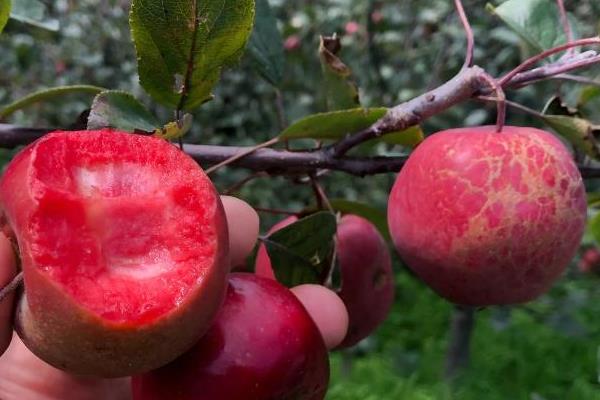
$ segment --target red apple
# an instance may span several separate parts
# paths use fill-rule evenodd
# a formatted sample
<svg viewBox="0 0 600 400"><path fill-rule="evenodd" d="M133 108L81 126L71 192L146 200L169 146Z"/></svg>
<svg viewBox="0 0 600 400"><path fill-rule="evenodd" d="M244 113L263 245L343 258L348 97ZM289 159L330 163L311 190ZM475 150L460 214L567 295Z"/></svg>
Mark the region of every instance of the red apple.
<svg viewBox="0 0 600 400"><path fill-rule="evenodd" d="M18 242L26 292L19 300L15 323L17 331L29 349L40 358L56 367L76 373L109 377L124 376L152 369L171 361L191 347L209 327L224 299L228 266L228 241L225 217L219 197L209 179L191 158L164 140L109 130L51 133L29 146L13 159L0 181L0 205Z"/></svg>
<svg viewBox="0 0 600 400"><path fill-rule="evenodd" d="M600 251L597 247L593 247L586 250L579 261L578 266L579 271L583 273L600 273Z"/></svg>
<svg viewBox="0 0 600 400"><path fill-rule="evenodd" d="M230 283L225 302L213 326L192 349L173 362L159 369L133 378L133 400L319 400L324 398L329 380L329 364L327 351L315 323L297 298L286 288L275 281L247 273L232 273L229 278Z"/></svg>
<svg viewBox="0 0 600 400"><path fill-rule="evenodd" d="M344 215L338 224L336 238L337 252L342 282L339 294L348 311L349 321L348 333L338 348L343 348L352 346L368 336L386 319L394 299L394 282L390 255L385 241L378 231L370 222L363 218L355 215ZM269 258L265 246L261 245L257 254L255 269L256 274L275 279ZM298 217L290 217L273 226L270 234L296 221Z"/></svg>
<svg viewBox="0 0 600 400"><path fill-rule="evenodd" d="M491 126L448 130L430 136L414 151L398 176L389 199L388 214L390 229L397 250L409 267L440 295L457 304L479 306L528 302L544 293L562 273L577 250L583 234L587 208L582 178L570 154L562 143L549 132L527 127L506 127L499 133Z"/></svg>

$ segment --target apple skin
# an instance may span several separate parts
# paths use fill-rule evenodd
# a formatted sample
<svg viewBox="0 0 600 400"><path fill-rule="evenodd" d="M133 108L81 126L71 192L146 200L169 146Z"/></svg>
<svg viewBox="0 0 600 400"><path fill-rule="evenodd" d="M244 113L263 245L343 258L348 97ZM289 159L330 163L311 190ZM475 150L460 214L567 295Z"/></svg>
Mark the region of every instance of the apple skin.
<svg viewBox="0 0 600 400"><path fill-rule="evenodd" d="M225 302L214 324L193 348L170 364L132 379L133 400L214 400L218 399L237 400L320 400L325 397L329 379L329 361L324 342L315 324L306 310L292 292L272 279L263 278L250 273L231 273Z"/></svg>
<svg viewBox="0 0 600 400"><path fill-rule="evenodd" d="M367 220L358 216L349 214L342 216L338 224L336 237L337 253L342 283L338 294L344 303L348 311L349 320L348 333L337 349L351 347L371 334L386 318L394 301L394 279L390 254L386 242L374 226ZM255 266L255 274L275 279L268 254L264 245L261 245L258 251ZM281 221L272 227L268 233L272 233L296 221L298 217L292 216Z"/></svg>
<svg viewBox="0 0 600 400"><path fill-rule="evenodd" d="M584 187L581 176L570 154L563 144L550 133L535 128L506 126L499 134L494 126L447 130L431 135L414 151L399 174L389 197L388 220L391 234L397 251L410 268L437 293L455 304L474 306L524 303L542 295L558 279L576 252L583 234L587 210Z"/></svg>
<svg viewBox="0 0 600 400"><path fill-rule="evenodd" d="M175 149L172 144L160 139L108 130L50 133L20 152L10 163L0 181L0 206L19 245L19 255L24 275L24 291L19 298L15 315L15 329L27 347L37 356L53 366L75 374L108 377L127 376L156 368L174 359L191 347L210 326L224 299L229 265L227 223L219 196L206 176L192 159ZM179 236L168 234L163 243L185 253L183 263L192 262L199 269L186 277L191 283L167 308L146 316L136 304L147 304L151 313L153 297L144 303L137 295L151 296L155 292L160 296L165 290L152 288L148 280L125 277L103 288L98 285L102 280L110 282L103 270L110 266L103 259L108 248L98 249L99 234L90 225L91 199L61 187L74 179L68 169L87 157L96 161L99 153L102 160L95 167L123 161L174 168L169 170L169 176L181 176L180 197L172 193L172 201L178 201L176 212L172 207L169 212L188 215L189 219L176 226ZM150 194L112 202L106 198L93 204L112 211L95 219L101 223L110 223L112 215L123 213L130 222L137 216L155 218L164 208L159 199ZM136 320L109 318L78 299L92 292L100 299L117 295L132 300L120 302L115 306L136 308ZM90 273L80 285L56 278L64 270L75 278ZM154 235L161 235L173 228L163 223L144 229ZM200 246L194 239L205 234L208 243L203 254L198 253ZM134 225L123 223L110 228L127 230ZM163 179L160 190L164 198L171 188L165 186ZM201 233L194 227L203 220L205 230ZM53 178L45 181L39 177L43 174L51 174ZM119 240L126 252L129 241ZM200 188L187 191L188 184ZM196 203L199 195L204 202Z"/></svg>

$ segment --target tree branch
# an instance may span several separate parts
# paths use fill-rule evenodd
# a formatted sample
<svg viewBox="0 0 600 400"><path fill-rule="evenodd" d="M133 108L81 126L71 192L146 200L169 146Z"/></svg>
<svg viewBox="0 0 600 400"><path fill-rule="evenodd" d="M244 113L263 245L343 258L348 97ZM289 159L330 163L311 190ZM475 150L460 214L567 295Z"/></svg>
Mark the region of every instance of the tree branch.
<svg viewBox="0 0 600 400"><path fill-rule="evenodd" d="M490 93L489 85L485 78L487 73L477 65L462 70L452 79L440 86L413 99L389 109L386 115L369 127L345 138L330 147L331 153L337 157L343 156L354 147L364 142L384 135L391 132L400 131L420 123L424 120L445 110L457 104L479 95L486 95ZM586 52L561 59L553 63L527 71L521 72L526 68L551 55L569 48L578 46L600 44L600 37L593 37L572 42L546 51L526 61L499 80L498 85L503 88L520 87L577 69L600 63L600 55L593 51Z"/></svg>
<svg viewBox="0 0 600 400"><path fill-rule="evenodd" d="M456 306L453 313L450 331L449 346L447 352L446 360L445 379L450 380L455 378L469 365L470 357L470 345L472 333L475 325L475 309L470 307L464 307Z"/></svg>
<svg viewBox="0 0 600 400"><path fill-rule="evenodd" d="M358 176L397 172L401 169L408 157L350 157L334 158L325 150L307 151L292 151L264 148L249 152L253 147L221 146L185 144L184 151L199 163L205 167L218 164L236 157L232 165L256 171L264 171L271 174L288 175L301 175L313 173L319 170L326 169L344 172ZM0 148L13 148L30 143L55 129L43 128L23 128L5 124L0 124ZM236 158L242 154L246 154L241 158Z"/></svg>

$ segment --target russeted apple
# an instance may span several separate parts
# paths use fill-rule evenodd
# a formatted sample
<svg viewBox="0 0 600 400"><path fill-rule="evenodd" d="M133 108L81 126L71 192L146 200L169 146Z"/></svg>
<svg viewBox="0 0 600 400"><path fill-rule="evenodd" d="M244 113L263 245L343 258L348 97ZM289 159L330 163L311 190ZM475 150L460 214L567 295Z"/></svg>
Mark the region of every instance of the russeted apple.
<svg viewBox="0 0 600 400"><path fill-rule="evenodd" d="M338 294L348 309L349 322L348 333L338 348L344 348L352 346L368 336L386 319L394 300L394 283L391 259L386 242L374 226L367 220L357 215L343 215L337 227L336 242L341 279L341 287ZM255 274L275 279L269 256L264 245L260 245L255 264ZM297 217L293 216L285 219L273 226L269 232L272 233L287 226L296 221Z"/></svg>
<svg viewBox="0 0 600 400"><path fill-rule="evenodd" d="M401 257L416 274L440 295L457 304L475 306L528 302L546 292L562 273L576 252L583 234L587 211L584 185L576 164L566 147L551 133L534 128L506 126L500 133L492 126L448 130L431 135L413 152L399 174L389 197L388 218L391 236Z"/></svg>
<svg viewBox="0 0 600 400"><path fill-rule="evenodd" d="M15 325L17 332L31 351L49 364L74 373L113 377L130 375L159 367L176 358L193 345L209 327L224 299L229 264L227 226L220 199L209 179L193 160L171 144L161 139L109 130L74 132L59 131L48 134L23 150L10 163L0 181L0 204L18 245L21 264L24 275L24 292L18 303Z"/></svg>
<svg viewBox="0 0 600 400"><path fill-rule="evenodd" d="M263 278L250 273L231 273L225 302L214 324L192 349L168 365L142 375L132 378L133 400L322 400L325 396L329 379L329 361L326 347L317 327L304 307L292 292L272 279Z"/></svg>

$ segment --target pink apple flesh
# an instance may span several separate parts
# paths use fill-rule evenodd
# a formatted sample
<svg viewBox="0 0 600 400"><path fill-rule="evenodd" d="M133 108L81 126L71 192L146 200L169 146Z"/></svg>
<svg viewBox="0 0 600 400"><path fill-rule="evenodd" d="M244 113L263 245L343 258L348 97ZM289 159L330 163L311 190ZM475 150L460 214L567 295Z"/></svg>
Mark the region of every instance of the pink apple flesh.
<svg viewBox="0 0 600 400"><path fill-rule="evenodd" d="M55 366L75 373L108 376L123 376L157 367L173 359L191 346L208 327L223 300L228 266L227 233L225 218L219 198L210 181L194 161L166 141L109 130L76 132L54 132L37 141L14 158L0 182L0 204L18 241L25 282L25 293L19 304L16 324L23 341L36 355Z"/></svg>

